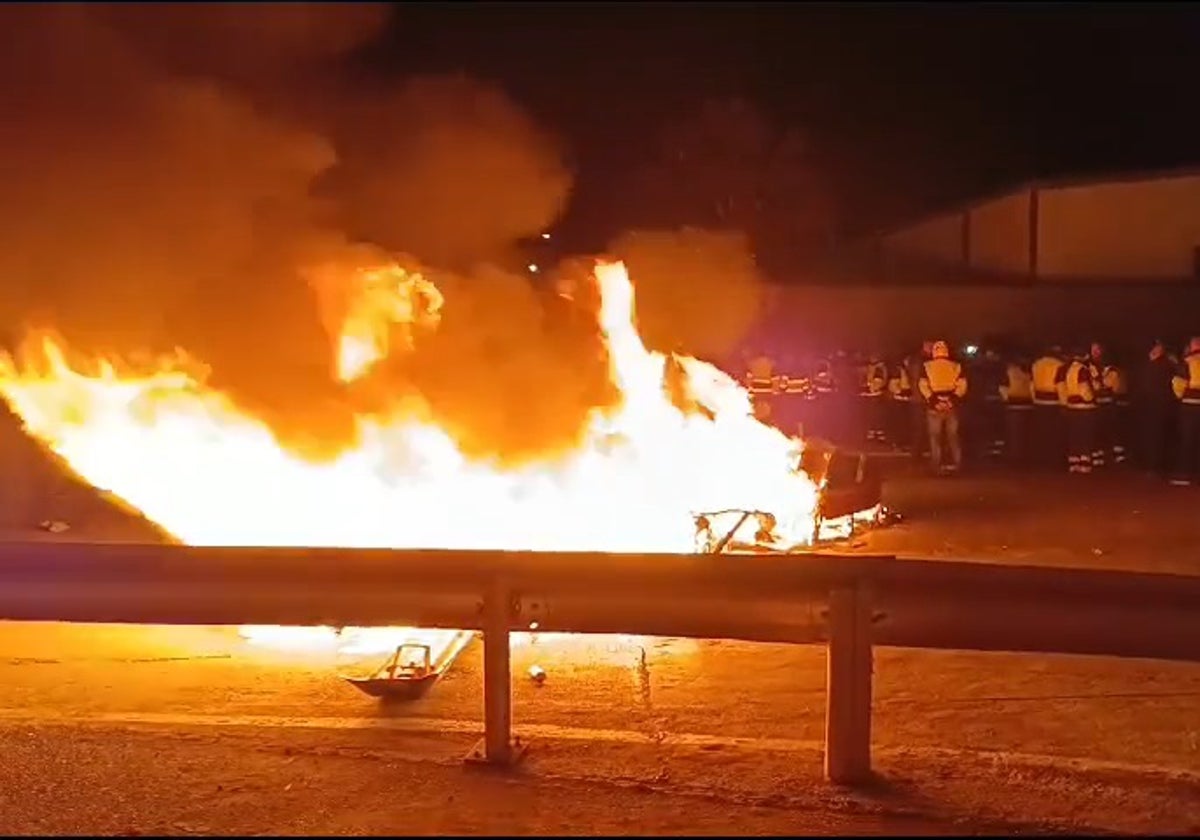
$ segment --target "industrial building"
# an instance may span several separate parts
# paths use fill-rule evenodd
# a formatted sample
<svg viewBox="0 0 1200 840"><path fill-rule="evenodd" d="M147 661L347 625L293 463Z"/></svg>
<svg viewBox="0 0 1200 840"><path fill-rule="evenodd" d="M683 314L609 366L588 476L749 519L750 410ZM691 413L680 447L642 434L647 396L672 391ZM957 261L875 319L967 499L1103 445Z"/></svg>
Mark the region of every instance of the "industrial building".
<svg viewBox="0 0 1200 840"><path fill-rule="evenodd" d="M1048 281L1079 281L1092 282L1193 280L1200 277L1200 167L1186 170L1031 183L1005 193L971 203L876 237L869 243L877 264L903 270L948 271L966 277L986 277Z"/></svg>

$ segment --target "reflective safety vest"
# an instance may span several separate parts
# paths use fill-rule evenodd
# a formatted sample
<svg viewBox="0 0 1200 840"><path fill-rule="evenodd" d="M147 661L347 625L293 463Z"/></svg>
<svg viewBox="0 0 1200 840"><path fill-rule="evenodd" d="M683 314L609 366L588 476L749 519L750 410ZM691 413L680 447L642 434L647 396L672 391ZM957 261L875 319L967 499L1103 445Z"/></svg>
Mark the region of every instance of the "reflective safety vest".
<svg viewBox="0 0 1200 840"><path fill-rule="evenodd" d="M1032 409L1033 399L1032 374L1020 365L1010 362L1006 367L1006 381L999 386L999 392L1007 408L1016 409Z"/></svg>
<svg viewBox="0 0 1200 840"><path fill-rule="evenodd" d="M781 377L783 381L781 385L781 392L789 394L807 397L812 392L812 385L811 381L808 377L798 376L787 376Z"/></svg>
<svg viewBox="0 0 1200 840"><path fill-rule="evenodd" d="M860 391L860 396L875 398L880 397L884 394L887 384L887 372L886 365L882 362L872 362L865 366L863 373L863 379Z"/></svg>
<svg viewBox="0 0 1200 840"><path fill-rule="evenodd" d="M1179 375L1173 378L1172 384L1176 395L1181 403L1189 405L1200 405L1200 353L1193 353L1184 357Z"/></svg>
<svg viewBox="0 0 1200 840"><path fill-rule="evenodd" d="M1032 396L1034 404L1041 405L1058 405L1060 401L1057 386L1058 376L1065 363L1059 358L1052 355L1046 355L1035 360L1031 368Z"/></svg>
<svg viewBox="0 0 1200 840"><path fill-rule="evenodd" d="M922 377L919 383L919 390L931 407L940 410L950 409L967 394L967 382L962 373L962 368L959 363L947 358L935 358L924 363Z"/></svg>
<svg viewBox="0 0 1200 840"><path fill-rule="evenodd" d="M1095 393L1093 388L1090 363L1074 360L1062 368L1059 375L1058 388L1061 402L1069 409L1082 410L1096 408Z"/></svg>
<svg viewBox="0 0 1200 840"><path fill-rule="evenodd" d="M888 383L888 389L893 399L899 401L911 401L912 395L912 387L906 366L902 364L895 368L893 374Z"/></svg>
<svg viewBox="0 0 1200 840"><path fill-rule="evenodd" d="M1107 390L1111 394L1113 403L1120 405L1128 405L1128 387L1123 370L1115 365L1106 365L1102 371L1101 377Z"/></svg>
<svg viewBox="0 0 1200 840"><path fill-rule="evenodd" d="M836 387L830 364L826 361L819 364L813 378L813 382L814 390L819 394L829 394L834 392Z"/></svg>
<svg viewBox="0 0 1200 840"><path fill-rule="evenodd" d="M1114 399L1113 391L1105 377L1105 373L1109 370L1109 366L1103 365L1098 365L1094 362L1089 362L1089 374L1091 378L1096 403L1100 405L1108 405L1113 403Z"/></svg>
<svg viewBox="0 0 1200 840"><path fill-rule="evenodd" d="M769 356L761 355L751 359L748 366L749 370L745 378L747 390L753 394L766 394L773 393L775 389L774 362Z"/></svg>

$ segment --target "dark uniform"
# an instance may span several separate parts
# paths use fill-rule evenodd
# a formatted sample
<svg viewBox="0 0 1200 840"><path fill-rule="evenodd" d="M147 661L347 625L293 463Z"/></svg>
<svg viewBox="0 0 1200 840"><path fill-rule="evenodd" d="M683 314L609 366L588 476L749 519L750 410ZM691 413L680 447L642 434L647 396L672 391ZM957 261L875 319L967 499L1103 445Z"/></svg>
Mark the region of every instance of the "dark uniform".
<svg viewBox="0 0 1200 840"><path fill-rule="evenodd" d="M911 453L915 461L921 461L929 450L929 438L926 414L926 400L919 387L919 383L924 374L924 362L930 357L933 342L926 340L920 350L908 355L904 362L913 391L913 395L910 404L910 432L912 443Z"/></svg>
<svg viewBox="0 0 1200 840"><path fill-rule="evenodd" d="M1115 465L1125 465L1128 460L1128 449L1130 437L1131 416L1128 388L1128 381L1124 368L1113 361L1104 368L1102 376L1113 396L1113 409L1111 459Z"/></svg>
<svg viewBox="0 0 1200 840"><path fill-rule="evenodd" d="M854 359L843 350L838 350L830 361L833 374L833 391L830 397L830 409L827 415L829 440L835 444L856 446L861 444L866 435L858 405L859 395L857 385L857 366Z"/></svg>
<svg viewBox="0 0 1200 840"><path fill-rule="evenodd" d="M1060 368L1057 378L1057 386L1061 401L1065 408L1067 447L1067 462L1069 473L1091 474L1095 439L1095 422L1097 406L1092 382L1091 365L1086 352L1081 350L1073 355L1072 361Z"/></svg>
<svg viewBox="0 0 1200 840"><path fill-rule="evenodd" d="M778 407L776 426L789 436L805 436L809 425L808 410L810 406L809 393L812 389L812 383L807 371L792 357L784 360L784 368L776 378L776 400Z"/></svg>
<svg viewBox="0 0 1200 840"><path fill-rule="evenodd" d="M904 451L909 451L913 445L912 440L911 403L916 398L906 363L902 361L893 365L888 384L888 408L890 416L888 423L888 436L896 447Z"/></svg>
<svg viewBox="0 0 1200 840"><path fill-rule="evenodd" d="M1018 466L1025 466L1028 462L1029 451L1028 444L1029 429L1034 408L1033 401L1032 375L1023 360L1014 359L1005 366L1005 382L998 387L1004 405L1006 442L1005 451L1006 458L1009 463Z"/></svg>
<svg viewBox="0 0 1200 840"><path fill-rule="evenodd" d="M831 361L827 356L817 360L813 376L813 403L810 407L812 435L829 440L833 426L832 416L835 410L836 384Z"/></svg>
<svg viewBox="0 0 1200 840"><path fill-rule="evenodd" d="M1092 465L1096 470L1110 465L1115 437L1115 395L1111 376L1106 379L1105 374L1109 367L1104 349L1100 343L1092 342L1089 352L1089 372L1096 404Z"/></svg>
<svg viewBox="0 0 1200 840"><path fill-rule="evenodd" d="M876 442L886 441L887 409L886 403L888 378L886 364L873 354L867 358L864 368L860 403L862 407L866 430L866 440Z"/></svg>
<svg viewBox="0 0 1200 840"><path fill-rule="evenodd" d="M997 461L1003 454L1005 443L1004 409L1000 389L1005 380L1005 367L997 352L989 347L971 372L973 384L972 421L973 428L969 434L974 443L972 449L978 454Z"/></svg>
<svg viewBox="0 0 1200 840"><path fill-rule="evenodd" d="M748 361L748 370L745 376L745 384L751 398L756 418L765 423L772 423L774 418L774 397L776 392L775 369L774 359L765 354L755 354Z"/></svg>
<svg viewBox="0 0 1200 840"><path fill-rule="evenodd" d="M1157 340L1136 372L1132 382L1132 400L1137 426L1137 444L1134 457L1140 468L1165 476L1169 468L1168 455L1174 435L1174 421L1177 408L1172 382L1176 369L1176 362L1168 355L1162 342Z"/></svg>
<svg viewBox="0 0 1200 840"><path fill-rule="evenodd" d="M1063 455L1063 411L1057 388L1057 383L1060 370L1065 364L1057 349L1051 349L1035 360L1031 367L1034 410L1031 419L1034 460L1039 466L1052 469L1060 468Z"/></svg>
<svg viewBox="0 0 1200 840"><path fill-rule="evenodd" d="M1174 391L1180 402L1179 419L1179 452L1173 484L1189 484L1200 478L1200 337L1192 339L1177 375L1173 380Z"/></svg>

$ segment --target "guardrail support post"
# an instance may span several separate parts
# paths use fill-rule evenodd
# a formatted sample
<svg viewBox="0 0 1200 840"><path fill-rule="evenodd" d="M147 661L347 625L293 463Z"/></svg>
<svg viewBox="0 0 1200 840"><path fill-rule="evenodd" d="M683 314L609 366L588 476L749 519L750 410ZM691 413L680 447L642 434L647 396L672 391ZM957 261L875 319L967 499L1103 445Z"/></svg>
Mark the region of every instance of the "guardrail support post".
<svg viewBox="0 0 1200 840"><path fill-rule="evenodd" d="M870 607L866 593L857 587L832 591L829 606L829 627L825 761L825 772L828 779L838 784L855 785L871 779L871 718L873 657L872 653Z"/></svg>
<svg viewBox="0 0 1200 840"><path fill-rule="evenodd" d="M483 600L483 655L484 737L468 756L468 762L502 767L514 764L522 755L524 746L512 739L512 701L509 593L500 581L496 581L490 587Z"/></svg>

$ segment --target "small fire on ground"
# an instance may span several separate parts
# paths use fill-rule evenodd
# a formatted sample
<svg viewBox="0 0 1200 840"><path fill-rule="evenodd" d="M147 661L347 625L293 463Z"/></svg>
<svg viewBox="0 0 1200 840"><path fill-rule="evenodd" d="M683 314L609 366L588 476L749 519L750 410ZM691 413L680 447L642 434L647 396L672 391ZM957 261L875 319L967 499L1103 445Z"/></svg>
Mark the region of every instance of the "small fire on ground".
<svg viewBox="0 0 1200 840"><path fill-rule="evenodd" d="M317 546L683 553L705 550L696 525L707 511L760 511L770 515L705 520L711 532L726 531L725 543L784 551L811 543L821 487L800 465L804 443L755 420L749 395L731 376L695 358L651 351L643 343L634 321L634 287L622 263L599 263L594 270L600 301L597 316L611 379L622 397L615 405L594 409L574 451L509 469L468 458L417 397L389 409L356 415L357 444L330 459L312 460L284 446L263 421L239 408L226 394L208 384L205 367L181 354L140 369L115 360L81 358L47 333L30 333L15 357L0 357L0 392L32 435L93 486L122 500L183 543L194 545ZM393 354L404 353L437 325L448 302L430 279L394 264L345 271L332 351L341 380L351 384ZM251 643L294 649L336 648L349 653L383 653L405 643L427 644L435 661L463 634L413 628L308 628L244 627L242 633ZM823 525L832 533L850 528L850 517ZM529 644L530 636L517 633L513 644ZM455 514L466 506L474 513L468 520Z"/></svg>

